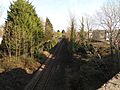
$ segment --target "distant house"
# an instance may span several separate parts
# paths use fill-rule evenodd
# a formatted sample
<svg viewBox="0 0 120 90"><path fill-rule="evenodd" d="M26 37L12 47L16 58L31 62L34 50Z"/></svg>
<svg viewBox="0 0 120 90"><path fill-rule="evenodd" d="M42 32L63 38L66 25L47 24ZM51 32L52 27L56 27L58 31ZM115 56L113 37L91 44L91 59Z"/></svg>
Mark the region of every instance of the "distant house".
<svg viewBox="0 0 120 90"><path fill-rule="evenodd" d="M109 32L108 32L105 30L94 30L92 33L92 39L99 41L108 41L109 39ZM115 30L113 33L113 39L116 37L119 30Z"/></svg>
<svg viewBox="0 0 120 90"><path fill-rule="evenodd" d="M93 31L89 31L89 39L93 38ZM87 36L88 38L88 35Z"/></svg>
<svg viewBox="0 0 120 90"><path fill-rule="evenodd" d="M107 34L105 30L94 30L92 33L92 39L100 41L105 41L107 38Z"/></svg>

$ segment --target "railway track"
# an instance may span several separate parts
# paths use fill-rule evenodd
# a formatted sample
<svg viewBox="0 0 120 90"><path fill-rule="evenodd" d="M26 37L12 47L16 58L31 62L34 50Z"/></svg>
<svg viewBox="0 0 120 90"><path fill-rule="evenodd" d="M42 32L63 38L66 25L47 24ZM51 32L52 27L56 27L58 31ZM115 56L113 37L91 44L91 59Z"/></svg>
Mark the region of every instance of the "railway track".
<svg viewBox="0 0 120 90"><path fill-rule="evenodd" d="M24 90L56 90L56 87L57 89L60 85L59 86L55 83L58 81L55 81L55 77L56 73L60 72L61 71L60 67L61 61L59 61L63 58L60 57L61 51L64 51L62 50L66 48L62 48L65 46L65 41L66 41L64 38L63 41L62 39L56 48L54 52L52 57L45 62L46 63L42 65L39 69L35 76L27 86L26 86ZM65 87L61 85L61 88ZM57 90L61 90L60 88ZM63 88L62 90L64 90Z"/></svg>

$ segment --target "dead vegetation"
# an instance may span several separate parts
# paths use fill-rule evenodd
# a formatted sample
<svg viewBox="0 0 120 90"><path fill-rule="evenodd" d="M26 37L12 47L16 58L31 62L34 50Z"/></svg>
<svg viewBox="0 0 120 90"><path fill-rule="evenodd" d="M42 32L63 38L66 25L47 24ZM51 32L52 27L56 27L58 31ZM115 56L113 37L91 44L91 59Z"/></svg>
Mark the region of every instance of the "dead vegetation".
<svg viewBox="0 0 120 90"><path fill-rule="evenodd" d="M25 70L27 73L31 74L37 70L38 68L38 66L39 68L41 64L36 60L33 58L25 58L21 57L17 60L16 61L16 57L13 57L9 58L7 57L0 60L0 68L1 72L0 70L1 74L2 72L6 72L16 68L20 68Z"/></svg>
<svg viewBox="0 0 120 90"><path fill-rule="evenodd" d="M99 88L110 79L116 74L119 70L115 68L118 60L117 59L115 56L114 59L109 55L110 53L110 52L109 48L107 44L101 45L99 41L99 43L93 43L93 46L97 48L97 55L95 51L93 54L87 54L87 52L84 56L82 52L80 53L81 52L74 53L73 58L73 62L70 67L70 69L67 73L68 77L69 88L70 86L72 90L95 90ZM99 53L101 56L101 58L99 57L98 56ZM116 61L116 62L113 61L117 60Z"/></svg>
<svg viewBox="0 0 120 90"><path fill-rule="evenodd" d="M28 83L31 79L36 71L40 66L41 65L38 61L33 58L28 58L30 57L26 58L20 57L19 60L16 60L16 57L10 57L12 58L5 57L7 58L2 58L0 61L0 90L23 90L25 85L28 84Z"/></svg>

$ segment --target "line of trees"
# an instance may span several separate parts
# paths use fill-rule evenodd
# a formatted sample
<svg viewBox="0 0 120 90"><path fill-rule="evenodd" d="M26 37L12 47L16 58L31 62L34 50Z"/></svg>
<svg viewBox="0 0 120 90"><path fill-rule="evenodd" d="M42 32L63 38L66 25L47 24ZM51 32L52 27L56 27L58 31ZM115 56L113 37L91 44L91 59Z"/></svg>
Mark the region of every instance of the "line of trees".
<svg viewBox="0 0 120 90"><path fill-rule="evenodd" d="M15 55L17 60L19 56L22 56L26 58L29 56L32 57L34 57L34 54L39 51L39 52L44 49L43 43L45 43L48 39L50 40L52 39L53 31L53 27L49 19L47 18L46 17L45 30L44 29L43 21L37 16L34 6L30 5L32 4L28 2L30 1L22 0L19 0L12 2L9 9L11 10L7 11L7 18L5 22L4 30L4 34L2 43L1 48L2 46L2 52L3 50L4 54L9 56L10 57L14 55L14 57Z"/></svg>
<svg viewBox="0 0 120 90"><path fill-rule="evenodd" d="M45 25L44 27L43 22L37 15L34 6L30 5L32 4L28 2L30 1L22 0L18 0L11 3L11 4L9 9L11 10L7 11L8 15L5 24L4 29L4 35L2 45L2 49L10 58L13 54L14 55L17 57L22 56L26 57L29 56L33 57L35 52L41 51L44 47L43 45L45 42L53 39L53 35L54 33L52 24L49 19L50 18L46 18ZM119 0L117 0L113 2L110 2L104 5L98 13L97 11L97 15L95 19L97 19L99 23L99 26L103 27L106 31L107 32L109 32L109 39L111 50L111 55L113 55L113 48L114 46L119 53L119 49L118 45L116 45L112 42L119 39L120 37L120 31L116 34L114 34L116 30L118 30L120 27L120 4ZM82 18L80 21L79 33L75 33L77 32L76 23L75 17L71 16L70 26L69 28L70 40L71 42L75 42L76 38L79 37L79 41L83 43L85 42L87 36L87 40L89 41L89 33L94 27L94 23L92 19L91 21L91 18ZM85 28L88 32L86 35Z"/></svg>
<svg viewBox="0 0 120 90"><path fill-rule="evenodd" d="M120 4L119 0L112 1L108 0L110 1L104 5L98 13L97 11L97 15L98 21L100 26L104 28L103 29L107 30L105 31L109 33L109 39L111 50L111 55L113 55L113 47L115 46L113 42L119 39L118 38L120 39L120 37L117 36L119 35L120 23ZM116 32L117 29L119 31L117 32L118 34L115 34Z"/></svg>
<svg viewBox="0 0 120 90"><path fill-rule="evenodd" d="M45 28L45 39L47 40L51 40L53 36L53 27L49 19L47 18L46 17Z"/></svg>
<svg viewBox="0 0 120 90"><path fill-rule="evenodd" d="M115 1L110 0L104 4L99 11L96 12L96 17L95 15L93 19L91 16L82 17L82 19L80 21L80 25L78 26L81 26L77 28L77 31L76 28L72 28L77 25L75 24L77 23L72 23L72 22L76 22L77 19L78 22L77 18L76 21L74 17L74 21L71 17L70 19L71 21L71 25L70 23L71 28L68 28L69 38L75 41L76 40L80 42L80 43L84 43L86 41L90 42L90 32L94 30L92 29L97 29L97 27L99 31L99 27L100 28L106 32L105 34L108 33L109 42L110 44L110 51L112 56L114 54L114 50L116 50L116 52L118 55L119 57L119 48L120 48L119 44L120 36L120 4L119 0L115 0ZM75 32L74 36L75 36L73 39L73 33ZM116 42L117 40L117 44Z"/></svg>

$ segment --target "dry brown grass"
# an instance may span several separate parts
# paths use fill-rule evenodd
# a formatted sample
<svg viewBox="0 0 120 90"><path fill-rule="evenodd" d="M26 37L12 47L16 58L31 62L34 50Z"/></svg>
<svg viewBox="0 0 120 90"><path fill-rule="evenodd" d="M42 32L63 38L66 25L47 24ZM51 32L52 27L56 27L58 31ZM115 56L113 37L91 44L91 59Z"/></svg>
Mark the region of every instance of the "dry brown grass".
<svg viewBox="0 0 120 90"><path fill-rule="evenodd" d="M18 68L24 69L27 73L31 74L39 68L41 64L36 60L33 58L28 58L30 57L26 58L20 57L20 58L16 60L16 56L15 58L14 56L10 58L8 57L4 58L0 60L0 73L8 71L13 69Z"/></svg>

